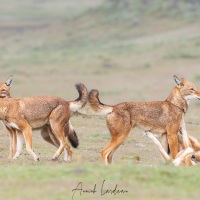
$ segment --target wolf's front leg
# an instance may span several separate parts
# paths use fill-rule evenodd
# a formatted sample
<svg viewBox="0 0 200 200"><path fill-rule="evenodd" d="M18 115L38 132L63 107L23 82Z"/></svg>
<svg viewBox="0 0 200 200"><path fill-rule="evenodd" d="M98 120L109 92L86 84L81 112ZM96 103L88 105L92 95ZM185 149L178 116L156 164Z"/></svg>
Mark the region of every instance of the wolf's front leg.
<svg viewBox="0 0 200 200"><path fill-rule="evenodd" d="M167 130L167 137L169 145L171 155L172 159L176 159L175 158L178 153L179 146L178 143L178 134L179 126L176 124L172 124L174 125L169 126Z"/></svg>
<svg viewBox="0 0 200 200"><path fill-rule="evenodd" d="M9 132L9 136L10 146L10 150L8 158L10 159L13 158L13 157L16 152L16 138L15 129L11 128L6 126L6 127Z"/></svg>
<svg viewBox="0 0 200 200"><path fill-rule="evenodd" d="M189 140L185 125L184 116L182 116L182 119L180 125L180 131L182 134L184 147L186 148L191 147L191 144Z"/></svg>
<svg viewBox="0 0 200 200"><path fill-rule="evenodd" d="M16 130L15 135L16 133L17 141L16 139L17 143L17 149L15 155L14 154L13 159L15 159L19 158L20 155L22 151L23 143L24 139L23 135L21 131Z"/></svg>
<svg viewBox="0 0 200 200"><path fill-rule="evenodd" d="M23 132L24 137L26 144L26 149L29 154L33 157L35 161L39 161L39 157L34 153L32 146L32 129L29 125L25 123L25 127L24 127L22 132Z"/></svg>

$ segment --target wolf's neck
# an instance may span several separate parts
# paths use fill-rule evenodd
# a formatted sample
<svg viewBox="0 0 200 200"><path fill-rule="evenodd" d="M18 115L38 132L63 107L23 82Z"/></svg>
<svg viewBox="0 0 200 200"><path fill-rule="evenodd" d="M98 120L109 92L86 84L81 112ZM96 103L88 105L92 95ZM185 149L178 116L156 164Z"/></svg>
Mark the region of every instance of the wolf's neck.
<svg viewBox="0 0 200 200"><path fill-rule="evenodd" d="M183 110L184 114L187 111L188 107L188 103L182 96L180 91L178 87L175 87L168 97L167 100L168 101L172 103L172 104L176 106L182 110Z"/></svg>
<svg viewBox="0 0 200 200"><path fill-rule="evenodd" d="M5 104L5 106L3 105L1 106L0 104L0 120L5 120L6 118L6 116L8 108Z"/></svg>
<svg viewBox="0 0 200 200"><path fill-rule="evenodd" d="M6 115L8 108L7 104L5 104L5 99L12 98L10 92L5 98L0 98L0 116L0 120L5 120L6 116ZM2 99L2 102L1 100Z"/></svg>

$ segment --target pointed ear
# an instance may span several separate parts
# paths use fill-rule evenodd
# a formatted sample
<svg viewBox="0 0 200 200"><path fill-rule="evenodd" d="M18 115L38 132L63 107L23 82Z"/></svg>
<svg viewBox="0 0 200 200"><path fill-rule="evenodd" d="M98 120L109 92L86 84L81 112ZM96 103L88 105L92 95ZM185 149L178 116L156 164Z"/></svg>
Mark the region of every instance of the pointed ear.
<svg viewBox="0 0 200 200"><path fill-rule="evenodd" d="M180 86L181 85L181 81L174 75L173 77L177 85Z"/></svg>
<svg viewBox="0 0 200 200"><path fill-rule="evenodd" d="M6 81L5 83L6 85L11 87L13 80L12 81L13 76L11 75Z"/></svg>

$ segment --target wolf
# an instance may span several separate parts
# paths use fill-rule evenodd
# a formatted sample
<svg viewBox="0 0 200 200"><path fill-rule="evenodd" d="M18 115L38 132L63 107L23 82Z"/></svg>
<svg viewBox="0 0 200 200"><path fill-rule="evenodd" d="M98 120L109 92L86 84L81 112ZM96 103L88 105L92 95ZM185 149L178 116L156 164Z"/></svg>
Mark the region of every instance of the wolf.
<svg viewBox="0 0 200 200"><path fill-rule="evenodd" d="M192 99L200 99L200 92L193 83L190 82L183 78L179 79L174 75L174 79L177 84L169 95L166 100L162 101L144 102L125 102L115 105L107 105L102 103L99 99L99 91L95 89L91 90L89 94L89 104L92 110L98 114L103 115L107 115L107 126L110 132L111 136L111 140L105 148L101 152L102 160L104 164L112 163L114 153L118 148L125 140L128 136L132 128L137 127L141 128L142 130L152 132L161 135L166 135L168 142L172 158L174 159L178 153L178 138L177 134L180 129L183 135L183 142L187 149L190 144L185 127L184 115L188 109L189 101Z"/></svg>
<svg viewBox="0 0 200 200"><path fill-rule="evenodd" d="M32 147L32 129L41 129L41 134L44 139L48 142L60 148L54 153L53 160L57 159L64 149L65 153L64 160L67 161L71 161L72 153L68 144L65 138L67 136L72 146L76 148L78 145L78 138L75 131L70 122L70 113L79 110L85 106L87 102L88 96L87 88L82 83L76 84L76 88L79 92L79 96L76 100L72 101L66 101L58 97L51 97L47 96L37 97L33 97L17 99L11 98L10 89L12 82L12 76L4 83L0 84L0 118L8 129L10 138L10 153L9 157L11 157L15 159L18 158L22 151L23 137L24 136L26 144L27 151L33 156L34 160L38 161L39 159L37 155L33 152Z"/></svg>

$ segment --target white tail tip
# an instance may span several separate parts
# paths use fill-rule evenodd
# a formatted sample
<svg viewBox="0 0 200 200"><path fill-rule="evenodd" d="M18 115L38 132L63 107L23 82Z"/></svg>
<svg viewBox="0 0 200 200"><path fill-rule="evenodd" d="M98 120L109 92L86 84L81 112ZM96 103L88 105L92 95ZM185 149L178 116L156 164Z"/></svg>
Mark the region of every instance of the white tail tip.
<svg viewBox="0 0 200 200"><path fill-rule="evenodd" d="M76 103L78 102L75 103L71 102L70 105L70 110L75 112L76 111L81 109L82 108L82 104Z"/></svg>

